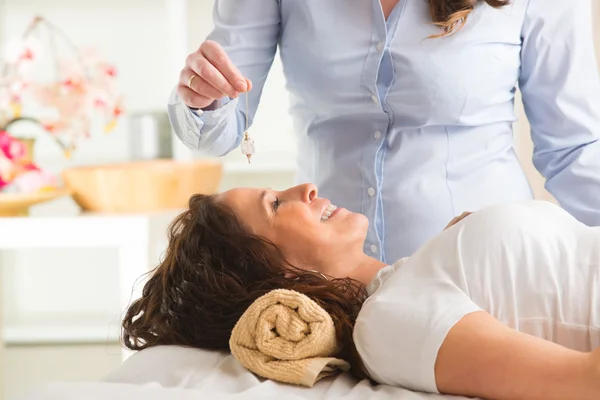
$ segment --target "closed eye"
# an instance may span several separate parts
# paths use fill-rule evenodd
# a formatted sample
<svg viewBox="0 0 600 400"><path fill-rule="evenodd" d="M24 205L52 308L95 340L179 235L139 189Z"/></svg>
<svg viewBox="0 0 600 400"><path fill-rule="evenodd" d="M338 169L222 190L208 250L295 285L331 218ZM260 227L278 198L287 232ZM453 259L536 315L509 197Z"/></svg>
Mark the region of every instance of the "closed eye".
<svg viewBox="0 0 600 400"><path fill-rule="evenodd" d="M276 200L272 202L272 207L273 211L277 211L277 210L281 203L280 199L277 197L276 196Z"/></svg>

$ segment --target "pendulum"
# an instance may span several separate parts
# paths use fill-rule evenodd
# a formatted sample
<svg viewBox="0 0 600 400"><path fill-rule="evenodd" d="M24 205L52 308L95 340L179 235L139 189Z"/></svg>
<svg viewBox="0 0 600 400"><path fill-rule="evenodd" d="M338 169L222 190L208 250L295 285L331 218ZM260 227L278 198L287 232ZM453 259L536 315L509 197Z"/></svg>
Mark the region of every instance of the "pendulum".
<svg viewBox="0 0 600 400"><path fill-rule="evenodd" d="M255 153L255 147L254 140L249 137L248 133L249 125L248 121L249 121L248 93L246 92L246 128L244 134L244 138L241 144L241 150L242 154L246 155L249 164L250 164L252 155Z"/></svg>
<svg viewBox="0 0 600 400"><path fill-rule="evenodd" d="M249 137L247 131L244 134L244 138L241 144L241 150L242 154L246 155L249 164L250 164L252 155L255 153L255 147L254 140Z"/></svg>

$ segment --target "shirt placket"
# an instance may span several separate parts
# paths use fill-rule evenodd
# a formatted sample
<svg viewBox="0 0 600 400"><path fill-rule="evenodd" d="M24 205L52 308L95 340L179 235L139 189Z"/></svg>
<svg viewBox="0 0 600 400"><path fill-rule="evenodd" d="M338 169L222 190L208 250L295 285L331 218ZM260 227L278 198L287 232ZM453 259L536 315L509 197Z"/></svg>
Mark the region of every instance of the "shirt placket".
<svg viewBox="0 0 600 400"><path fill-rule="evenodd" d="M386 22L382 13L379 0L373 0L374 27L372 31L371 46L369 52L368 71L363 77L363 83L369 92L373 106L377 108L376 112L385 114L388 118L374 118L373 131L368 133L371 139L370 144L364 147L368 153L364 159L363 172L363 210L372 222L370 226L364 248L364 252L385 262L384 245L384 235L385 231L383 209L383 201L381 195L383 184L383 170L386 151L386 139L393 121L393 115L392 110L386 102L387 95L393 82L394 69L389 48L394 37L398 20L404 6L402 3L398 4Z"/></svg>
<svg viewBox="0 0 600 400"><path fill-rule="evenodd" d="M371 130L365 133L368 139L363 149L362 163L361 168L363 172L361 185L362 197L362 212L371 221L364 246L364 253L382 260L382 243L378 220L378 197L379 188L378 167L378 154L382 145L387 127L387 123L376 115L383 113L377 83L377 78L386 39L385 21L381 12L379 0L373 0L373 27L371 35L371 40L368 51L367 62L362 78L363 88L370 104L374 109L374 117L371 124Z"/></svg>

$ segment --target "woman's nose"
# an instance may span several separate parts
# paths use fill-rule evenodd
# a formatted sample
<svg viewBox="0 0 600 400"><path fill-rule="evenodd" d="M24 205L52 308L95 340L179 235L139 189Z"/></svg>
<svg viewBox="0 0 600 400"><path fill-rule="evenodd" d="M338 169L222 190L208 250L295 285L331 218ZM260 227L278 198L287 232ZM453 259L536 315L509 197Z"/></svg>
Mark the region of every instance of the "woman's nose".
<svg viewBox="0 0 600 400"><path fill-rule="evenodd" d="M310 182L306 184L299 185L292 189L297 193L298 197L299 195L299 200L308 203L312 202L316 198L318 194L318 190L316 186Z"/></svg>

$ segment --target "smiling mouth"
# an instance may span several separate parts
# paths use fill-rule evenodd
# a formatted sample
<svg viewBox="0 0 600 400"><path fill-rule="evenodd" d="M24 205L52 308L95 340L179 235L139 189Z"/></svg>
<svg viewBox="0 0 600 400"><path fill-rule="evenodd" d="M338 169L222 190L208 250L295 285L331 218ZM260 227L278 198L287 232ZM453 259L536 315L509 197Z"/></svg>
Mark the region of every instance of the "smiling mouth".
<svg viewBox="0 0 600 400"><path fill-rule="evenodd" d="M333 205L334 204L329 204L324 211L322 216L321 217L321 222L324 222L328 220L333 214L337 209L337 206Z"/></svg>

